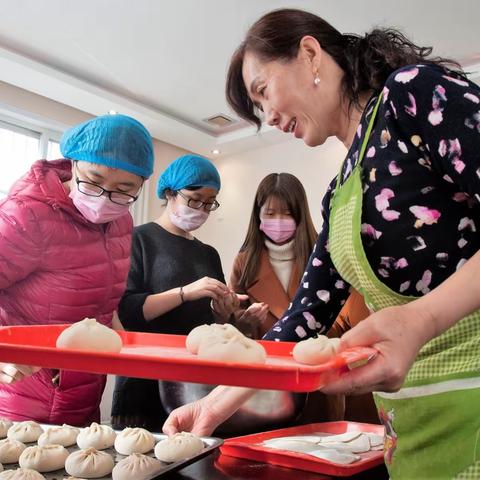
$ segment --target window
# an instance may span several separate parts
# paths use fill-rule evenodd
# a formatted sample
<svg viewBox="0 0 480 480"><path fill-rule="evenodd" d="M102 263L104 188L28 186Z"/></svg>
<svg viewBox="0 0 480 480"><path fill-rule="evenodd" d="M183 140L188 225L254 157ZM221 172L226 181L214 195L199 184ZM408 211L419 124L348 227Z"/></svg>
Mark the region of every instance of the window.
<svg viewBox="0 0 480 480"><path fill-rule="evenodd" d="M49 160L62 158L59 147L58 140L61 134L34 126L27 125L22 122L11 119L3 116L0 120L0 161L1 168L0 173L0 199L4 198L15 181L28 171L33 162L41 158L46 158Z"/></svg>

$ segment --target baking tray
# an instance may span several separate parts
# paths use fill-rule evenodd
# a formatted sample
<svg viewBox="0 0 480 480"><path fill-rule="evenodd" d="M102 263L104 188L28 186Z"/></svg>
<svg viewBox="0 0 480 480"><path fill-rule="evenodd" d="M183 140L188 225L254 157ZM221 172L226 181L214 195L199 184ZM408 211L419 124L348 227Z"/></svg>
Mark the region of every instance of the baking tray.
<svg viewBox="0 0 480 480"><path fill-rule="evenodd" d="M248 459L264 463L268 463L294 469L309 471L327 475L342 476L351 476L384 463L383 451L373 451L357 454L362 458L352 464L341 465L305 454L283 450L273 449L261 444L266 440L278 437L309 434L320 432L338 434L350 431L375 433L381 435L385 433L384 427L380 425L344 421L330 422L311 424L275 430L227 439L220 448L221 454L234 457Z"/></svg>
<svg viewBox="0 0 480 480"><path fill-rule="evenodd" d="M197 455L183 461L169 464L163 464L159 470L152 476L142 478L141 480L153 480L159 478L165 474L179 470L189 465L210 454L223 443L222 439L214 437L200 437L205 444L205 448ZM42 474L48 480L62 480L69 477L65 470L64 469ZM127 456L121 455L113 448L102 450L112 455L116 464ZM4 470L9 470L19 468L19 464L4 464ZM157 443L161 440L166 439L168 435L153 433ZM71 453L80 449L76 446L66 448ZM42 428L47 429L58 425L41 424ZM112 480L112 475L101 477L101 480ZM27 447L38 444L35 442L33 443L26 443ZM154 457L153 451L146 454L148 456ZM119 430L115 430L117 434L121 432Z"/></svg>
<svg viewBox="0 0 480 480"><path fill-rule="evenodd" d="M14 326L0 327L0 361L51 368L105 374L111 374L134 377L219 385L231 385L267 389L307 392L316 390L337 379L352 367L366 362L376 354L376 350L368 347L359 347L344 351L325 363L317 366L302 365L294 361L291 353L295 343L285 342L259 341L265 347L268 356L265 364L249 364L220 362L200 359L186 350L185 345L186 336L119 331L124 345L120 353L111 353L65 349L56 349L57 336L70 325L37 325L35 326Z"/></svg>

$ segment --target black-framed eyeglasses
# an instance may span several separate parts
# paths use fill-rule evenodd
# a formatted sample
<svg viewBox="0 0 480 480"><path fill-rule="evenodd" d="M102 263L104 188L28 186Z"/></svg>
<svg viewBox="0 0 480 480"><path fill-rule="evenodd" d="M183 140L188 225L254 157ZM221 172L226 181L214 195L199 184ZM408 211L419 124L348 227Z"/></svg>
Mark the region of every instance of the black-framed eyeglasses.
<svg viewBox="0 0 480 480"><path fill-rule="evenodd" d="M77 176L75 180L76 181L78 189L81 193L90 196L99 197L107 193L109 200L116 204L123 205L130 205L134 203L139 197L116 191L111 191L107 190L100 186L87 181L79 180Z"/></svg>
<svg viewBox="0 0 480 480"><path fill-rule="evenodd" d="M218 203L215 199L213 202L205 202L189 197L181 192L182 191L177 191L178 194L187 201L187 205L192 208L195 209L200 209L203 207L206 211L210 212L215 210L219 208L220 206L219 201Z"/></svg>

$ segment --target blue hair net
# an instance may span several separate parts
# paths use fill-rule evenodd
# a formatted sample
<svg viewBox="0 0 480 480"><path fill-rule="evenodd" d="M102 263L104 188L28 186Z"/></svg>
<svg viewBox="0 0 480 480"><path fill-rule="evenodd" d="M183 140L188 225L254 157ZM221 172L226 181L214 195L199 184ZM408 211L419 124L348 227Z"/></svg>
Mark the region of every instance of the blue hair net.
<svg viewBox="0 0 480 480"><path fill-rule="evenodd" d="M175 191L191 186L198 187L211 187L219 191L221 186L220 176L217 169L211 161L203 157L196 155L189 154L180 157L173 161L161 175L158 180L157 193L159 198L166 199L165 192L168 189Z"/></svg>
<svg viewBox="0 0 480 480"><path fill-rule="evenodd" d="M71 159L85 161L123 170L147 178L153 173L153 144L150 134L142 124L129 116L115 114L101 116L73 127L66 131L62 137L60 145L60 149L63 156Z"/></svg>

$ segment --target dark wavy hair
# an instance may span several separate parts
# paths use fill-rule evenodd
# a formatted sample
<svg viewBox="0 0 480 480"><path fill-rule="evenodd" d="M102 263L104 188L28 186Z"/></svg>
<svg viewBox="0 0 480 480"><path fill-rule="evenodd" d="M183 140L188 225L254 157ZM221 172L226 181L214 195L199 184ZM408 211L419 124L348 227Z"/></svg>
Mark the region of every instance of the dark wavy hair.
<svg viewBox="0 0 480 480"><path fill-rule="evenodd" d="M299 273L304 271L317 237L317 233L312 220L304 187L298 178L288 173L273 173L266 176L259 184L255 197L246 236L240 251L245 253L245 268L241 273L239 284L245 292L254 281L260 265L259 259L262 251L265 247L265 236L260 229L260 210L270 197L274 197L285 203L297 225L297 229L295 234L293 248L296 263Z"/></svg>
<svg viewBox="0 0 480 480"><path fill-rule="evenodd" d="M251 52L263 61L278 60L287 63L297 56L301 39L305 36L309 35L317 39L321 46L334 60L344 72L343 83L343 92L349 100L349 106L358 106L361 93L381 90L388 76L397 69L407 65L419 63L440 65L463 75L460 65L455 61L439 57L431 57L432 47L419 47L409 40L399 30L377 28L362 36L354 34L343 34L317 15L297 9L281 9L270 12L259 19L248 31L245 39L233 54L227 76L226 87L226 98L233 110L242 118L261 127L261 122L257 110L248 95L242 76L243 61L246 52Z"/></svg>

